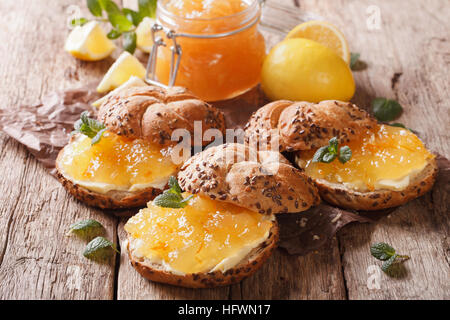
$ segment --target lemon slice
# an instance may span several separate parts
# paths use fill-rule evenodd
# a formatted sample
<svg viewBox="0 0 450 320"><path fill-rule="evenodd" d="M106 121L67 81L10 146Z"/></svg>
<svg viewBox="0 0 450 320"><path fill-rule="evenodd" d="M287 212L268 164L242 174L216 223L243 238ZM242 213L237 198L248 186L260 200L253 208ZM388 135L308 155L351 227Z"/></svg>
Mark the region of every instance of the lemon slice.
<svg viewBox="0 0 450 320"><path fill-rule="evenodd" d="M141 50L145 52L150 53L153 44L151 28L152 28L155 22L155 20L151 18L147 17L145 17L136 29L137 41L137 47Z"/></svg>
<svg viewBox="0 0 450 320"><path fill-rule="evenodd" d="M92 107L93 106L97 108L100 107L102 103L108 99L108 97L116 94L127 88L144 86L148 85L141 79L135 76L131 76L128 81L127 81L106 95L92 103Z"/></svg>
<svg viewBox="0 0 450 320"><path fill-rule="evenodd" d="M146 72L146 70L136 57L125 51L120 56L113 64L107 72L97 88L98 93L104 93L112 90L118 87L130 79L131 76L135 76L141 79L144 79Z"/></svg>
<svg viewBox="0 0 450 320"><path fill-rule="evenodd" d="M78 26L73 29L67 38L64 49L78 59L89 61L96 61L104 59L114 51L115 47L114 43L109 39L107 37L104 31L96 21L91 21L82 26Z"/></svg>
<svg viewBox="0 0 450 320"><path fill-rule="evenodd" d="M350 52L348 43L344 36L342 32L338 30L335 26L327 22L323 21L310 21L301 24L292 29L288 34L285 39L298 38L304 38L316 41L328 47L338 54L345 62L350 63Z"/></svg>

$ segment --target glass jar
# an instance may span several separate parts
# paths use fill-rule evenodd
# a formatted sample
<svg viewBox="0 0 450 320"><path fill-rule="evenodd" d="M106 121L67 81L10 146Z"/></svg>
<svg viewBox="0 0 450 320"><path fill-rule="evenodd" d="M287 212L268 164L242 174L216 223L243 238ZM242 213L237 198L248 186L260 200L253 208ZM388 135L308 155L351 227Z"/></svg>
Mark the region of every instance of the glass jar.
<svg viewBox="0 0 450 320"><path fill-rule="evenodd" d="M215 101L229 99L248 91L259 83L262 64L265 56L265 44L263 36L258 30L261 8L259 0L236 0L232 1L216 0L159 0L157 8L157 24L161 25L165 31L162 39L166 45L158 49L156 65L156 76L158 81L164 84L169 84L172 63L173 57L172 47L173 39L168 39L167 30L172 30L181 49L180 63L176 77L175 85L186 87L202 99L206 101ZM191 5L201 5L205 12L193 10ZM235 13L229 14L232 5L240 4L241 8L235 9ZM218 6L211 8L206 12L205 5ZM192 9L187 9L188 4Z"/></svg>

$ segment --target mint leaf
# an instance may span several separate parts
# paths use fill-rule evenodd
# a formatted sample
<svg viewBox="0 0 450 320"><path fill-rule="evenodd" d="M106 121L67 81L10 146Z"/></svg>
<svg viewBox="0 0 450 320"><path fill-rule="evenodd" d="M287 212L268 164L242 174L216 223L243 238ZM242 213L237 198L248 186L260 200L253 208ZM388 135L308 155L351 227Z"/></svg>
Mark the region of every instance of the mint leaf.
<svg viewBox="0 0 450 320"><path fill-rule="evenodd" d="M122 11L128 20L132 22L134 26L138 26L141 21L142 21L143 17L137 12L133 10L126 8L125 7Z"/></svg>
<svg viewBox="0 0 450 320"><path fill-rule="evenodd" d="M402 106L398 102L394 100L389 100L385 98L375 98L372 102L372 110L376 119L382 122L386 122L394 120L399 117L403 110Z"/></svg>
<svg viewBox="0 0 450 320"><path fill-rule="evenodd" d="M102 8L98 0L87 0L87 6L89 10L93 15L97 17L101 17L102 15Z"/></svg>
<svg viewBox="0 0 450 320"><path fill-rule="evenodd" d="M349 146L344 146L340 148L339 152L339 156L338 158L340 162L344 164L345 163L350 160L352 156L352 152Z"/></svg>
<svg viewBox="0 0 450 320"><path fill-rule="evenodd" d="M79 18L71 20L70 24L74 27L78 26L82 26L88 22L90 21L85 18Z"/></svg>
<svg viewBox="0 0 450 320"><path fill-rule="evenodd" d="M387 260L395 254L395 249L388 244L386 243L381 242L379 243L372 244L372 245L370 249L371 253L376 259L384 261Z"/></svg>
<svg viewBox="0 0 450 320"><path fill-rule="evenodd" d="M110 21L114 28L121 32L125 32L130 30L133 26L133 23L131 22L122 14L111 13L110 15L108 12L108 20Z"/></svg>
<svg viewBox="0 0 450 320"><path fill-rule="evenodd" d="M383 272L387 273L392 266L395 262L398 256L397 254L393 254L392 256L383 263L381 268Z"/></svg>
<svg viewBox="0 0 450 320"><path fill-rule="evenodd" d="M346 146L339 149L339 157L338 152L339 142L337 138L338 137L334 137L329 140L329 144L318 149L313 157L312 162L317 162L330 163L334 161L338 156L340 161L340 162L344 163L351 159L352 153L350 147Z"/></svg>
<svg viewBox="0 0 450 320"><path fill-rule="evenodd" d="M100 140L103 134L107 129L108 128L105 128L101 130L93 137L91 141L91 145L97 144Z"/></svg>
<svg viewBox="0 0 450 320"><path fill-rule="evenodd" d="M322 158L321 162L326 163L330 163L335 160L336 156L337 157L336 153L333 153L329 152L325 154L324 155Z"/></svg>
<svg viewBox="0 0 450 320"><path fill-rule="evenodd" d="M405 274L406 269L401 265L401 263L411 258L406 255L401 255L397 254L395 249L387 243L379 242L381 243L376 243L372 245L370 249L372 256L379 260L384 261L381 267L382 271L388 275L392 277L399 277Z"/></svg>
<svg viewBox="0 0 450 320"><path fill-rule="evenodd" d="M121 32L125 32L130 30L133 26L133 23L129 20L126 17L122 12L115 2L111 0L99 0L102 7L107 13L108 19L112 25L115 29Z"/></svg>
<svg viewBox="0 0 450 320"><path fill-rule="evenodd" d="M171 176L168 182L170 189L166 190L162 194L158 196L153 200L153 204L161 207L172 208L183 208L187 206L189 201L193 196L193 195L183 199L182 194L182 190L178 183L176 177Z"/></svg>
<svg viewBox="0 0 450 320"><path fill-rule="evenodd" d="M123 46L125 50L132 54L135 52L136 48L137 35L136 34L133 30L132 32L127 32L123 34Z"/></svg>
<svg viewBox="0 0 450 320"><path fill-rule="evenodd" d="M329 150L332 154L333 153L337 154L338 149L338 145L339 143L337 137L334 137L329 140Z"/></svg>
<svg viewBox="0 0 450 320"><path fill-rule="evenodd" d="M109 32L108 31L107 37L112 40L119 38L122 34L120 31L113 29Z"/></svg>
<svg viewBox="0 0 450 320"><path fill-rule="evenodd" d="M78 132L87 136L92 139L91 144L94 144L98 143L101 137L106 130L106 127L100 122L96 120L88 117L90 112L86 111L81 114L80 119L74 125L75 132Z"/></svg>
<svg viewBox="0 0 450 320"><path fill-rule="evenodd" d="M83 254L86 258L94 260L105 260L110 257L113 251L120 253L112 242L103 237L100 236L95 238L87 244Z"/></svg>
<svg viewBox="0 0 450 320"><path fill-rule="evenodd" d="M182 191L181 187L179 185L176 177L175 176L171 176L169 179L168 186L169 184L170 189L176 193L181 195Z"/></svg>
<svg viewBox="0 0 450 320"><path fill-rule="evenodd" d="M353 70L357 63L360 57L360 54L359 53L355 53L351 52L350 63L350 68Z"/></svg>
<svg viewBox="0 0 450 320"><path fill-rule="evenodd" d="M155 0L139 0L138 2L139 14L142 18L146 16L148 17L155 18L156 14L156 7L157 1Z"/></svg>
<svg viewBox="0 0 450 320"><path fill-rule="evenodd" d="M91 219L86 219L88 220L83 220L75 223L71 225L68 234L74 234L84 239L91 239L95 236L97 236L103 232L104 228L101 223L95 220Z"/></svg>
<svg viewBox="0 0 450 320"><path fill-rule="evenodd" d="M324 155L328 153L328 146L322 146L324 147L319 148L315 153L313 157L312 162L322 162Z"/></svg>

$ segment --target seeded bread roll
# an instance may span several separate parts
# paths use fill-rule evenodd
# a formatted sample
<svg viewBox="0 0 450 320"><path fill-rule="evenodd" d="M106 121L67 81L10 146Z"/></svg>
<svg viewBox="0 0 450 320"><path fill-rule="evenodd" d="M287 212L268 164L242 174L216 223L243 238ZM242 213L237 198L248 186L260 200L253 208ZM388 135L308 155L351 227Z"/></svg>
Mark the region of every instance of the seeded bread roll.
<svg viewBox="0 0 450 320"><path fill-rule="evenodd" d="M209 288L234 284L239 282L256 272L271 255L277 245L279 237L279 229L276 221L273 221L273 225L266 240L255 248L233 267L224 272L218 271L195 273L181 275L171 272L161 264L153 263L147 259L136 254L134 245L135 239L128 235L127 245L128 253L132 266L145 278L149 280L179 286L193 288Z"/></svg>
<svg viewBox="0 0 450 320"><path fill-rule="evenodd" d="M184 88L174 87L167 90L154 86L145 86L126 89L110 97L100 106L98 120L104 123L109 131L131 138L146 140L163 148L176 144L178 141L171 141L172 132L178 129L186 129L191 135L193 145L194 121L200 121L202 126L200 131L202 135L208 129L217 129L224 134L225 124L223 113L197 98ZM79 200L89 205L106 209L122 209L142 206L162 192L160 188L149 187L138 191L124 191L112 190L104 194L90 190L75 183L73 179L64 172L60 164L64 150L60 151L56 161L57 177L68 191ZM206 141L201 144L211 143Z"/></svg>
<svg viewBox="0 0 450 320"><path fill-rule="evenodd" d="M253 114L245 128L245 135L246 143L253 145L267 143L272 149L278 146L280 151L293 152L297 155L296 162L302 170L304 163L299 161L301 152L321 147L327 144L332 137L337 137L340 143L347 143L357 139L368 130L377 125L377 121L366 112L352 103L336 101L323 101L317 104L306 102L294 102L281 100L270 103L263 107ZM318 189L322 198L328 202L340 207L357 210L378 210L398 206L422 195L431 189L434 183L437 172L437 166L435 160L431 159L424 169L412 178L408 186L403 191L398 191L383 189L371 191L356 191L342 183L333 183L324 179L315 179L314 182ZM278 145L273 139L279 139Z"/></svg>
<svg viewBox="0 0 450 320"><path fill-rule="evenodd" d="M179 141L171 141L172 133L177 129L185 129L191 134L192 144L194 146L194 121L200 121L202 133L209 129L216 129L223 133L225 132L225 123L223 113L198 98L184 88L176 87L165 89L154 86L128 88L110 97L99 107L98 120L106 125L109 130L117 134L133 138L140 138L164 147L176 144ZM212 141L202 141L202 145L208 144Z"/></svg>
<svg viewBox="0 0 450 320"><path fill-rule="evenodd" d="M270 103L261 108L254 113L245 127L245 138L247 143L253 143L257 141L271 143L279 136L279 147L280 151L289 151L308 150L317 148L327 144L332 137L338 137L341 143L348 142L357 137L364 131L373 127L377 122L369 114L352 103L336 101L323 101L317 104L306 102L294 102L282 100Z"/></svg>
<svg viewBox="0 0 450 320"><path fill-rule="evenodd" d="M246 145L233 143L212 147L191 157L183 166L179 172L178 179L181 187L188 192L196 194L201 194L217 200L228 202L264 214L288 213L304 211L320 202L318 192L311 179L307 178L301 171L295 168L278 152L268 151L258 152Z"/></svg>

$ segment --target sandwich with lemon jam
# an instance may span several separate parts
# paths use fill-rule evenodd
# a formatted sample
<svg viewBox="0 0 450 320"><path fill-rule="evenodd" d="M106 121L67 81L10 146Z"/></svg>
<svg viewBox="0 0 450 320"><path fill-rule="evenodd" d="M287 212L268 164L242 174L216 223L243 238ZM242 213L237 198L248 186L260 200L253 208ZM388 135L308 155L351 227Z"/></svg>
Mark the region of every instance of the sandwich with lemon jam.
<svg viewBox="0 0 450 320"><path fill-rule="evenodd" d="M171 155L173 148L178 142L171 139L172 133L178 129L186 129L194 142L194 121L201 121L203 132L208 129L218 129L223 133L225 129L223 114L213 107L198 99L184 88L175 87L167 90L152 86L144 86L125 89L107 98L100 107L97 120L91 119L84 113L75 126L75 131L68 145L61 150L57 158L56 165L58 178L70 193L82 202L92 206L115 209L142 206L159 194L166 187L169 177L177 173L181 164L173 163Z"/></svg>
<svg viewBox="0 0 450 320"><path fill-rule="evenodd" d="M304 211L321 201L313 182L287 161L280 153L271 151L258 152L242 144L226 144L207 149L191 157L183 166L178 175L178 183L175 178L170 181L171 188L150 202L126 223L125 229L128 234L127 246L131 263L141 275L150 280L185 287L202 288L228 285L238 282L255 272L271 254L277 244L278 236L278 226L275 218L276 214Z"/></svg>
<svg viewBox="0 0 450 320"><path fill-rule="evenodd" d="M429 191L434 183L438 170L434 156L414 133L407 129L379 123L366 112L351 103L336 101L324 101L317 104L305 102L275 101L263 107L253 114L245 128L246 143L256 140L274 146L273 139L277 139L280 151L295 154L295 162L307 175L313 179L323 199L340 207L358 210L377 210L399 206Z"/></svg>

